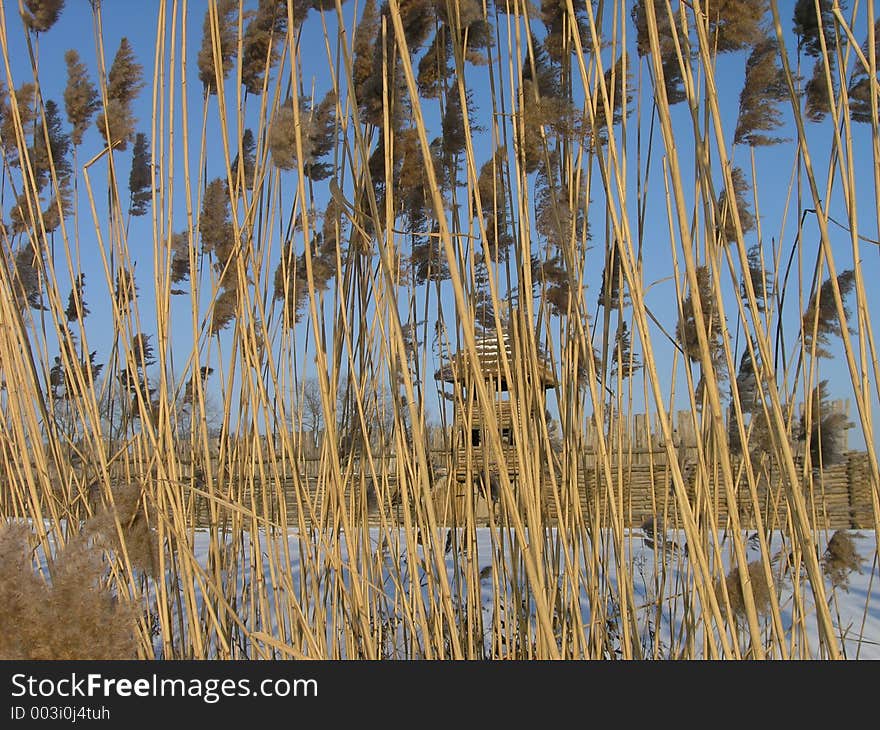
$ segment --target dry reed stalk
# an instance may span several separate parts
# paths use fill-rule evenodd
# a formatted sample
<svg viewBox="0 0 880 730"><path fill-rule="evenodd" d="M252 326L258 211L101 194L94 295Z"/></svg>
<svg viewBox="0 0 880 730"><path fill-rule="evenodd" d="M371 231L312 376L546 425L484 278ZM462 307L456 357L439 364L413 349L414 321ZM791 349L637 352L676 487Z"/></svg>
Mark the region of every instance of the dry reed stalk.
<svg viewBox="0 0 880 730"><path fill-rule="evenodd" d="M139 290L108 308L115 341L103 381L81 363L92 321L69 327L63 281L81 274L80 232L60 205L60 229L42 209L39 159L28 151L36 118L48 128L49 106L10 98L9 141L24 165L3 164L23 204L17 224L36 241L57 244L52 257L33 267L44 310L21 309L5 265L0 268L0 313L15 326L0 333L6 387L0 433L5 452L31 449L29 460L4 466L11 488L0 509L34 519L44 548L90 514L82 495L94 479L116 506L90 523L121 553L109 580L120 594L155 596L162 657L251 656L484 658L659 657L664 651L643 641L646 622L669 613L682 622L665 655L714 657L838 655L811 535L825 517L795 459L792 424L797 396L815 388L822 371L812 346L828 316L837 317L863 435L872 442L870 370L876 358L857 224L856 187L868 184L855 170L846 78L856 64L872 79L877 65L872 23L864 51L838 8L828 18L847 47L827 48L819 33L821 87L839 89L826 108L835 126L833 162L821 191L776 3L774 35L794 116L797 148L781 229L804 171L822 235L813 282L794 283L801 313L819 292L825 266L832 277L811 317L801 318L795 364L779 363L769 337L789 314L750 273L749 223L719 102L715 61L750 35L748 27L701 19L706 2L675 8L665 0L641 2L634 17L640 59L635 72L628 4L562 3L531 19L519 1L483 17L479 3L462 3L458 16L430 9L423 24L404 0L393 0L355 27L362 10L345 3L325 13L250 20L244 3L209 2L197 68L187 67L189 9L159 7L150 76L152 180L145 223L152 239L135 274ZM499 370L511 384L514 480L501 468L488 518L493 555L478 556L478 489L447 511L439 507L428 434L431 360L453 349L476 355L480 322L490 335L511 326L522 344L521 357L500 356ZM688 554L654 554L658 603L649 609L636 600L638 573L631 523L634 450L630 424L637 402L656 413L663 445L646 455L651 475L669 473L670 492L650 494L654 510L683 531ZM133 272L135 225L119 183L126 158L118 146L87 160L72 209L88 206L106 288L113 292L120 271ZM653 309L643 252L652 236L648 201L667 210L669 268L679 303L702 287L712 295L692 297L693 337L665 376L666 328ZM792 580L793 627L785 628L769 560L747 560L742 504L754 512L763 556L771 529L784 529L809 578ZM841 188L851 236L856 317L847 323L845 256L832 257L825 201ZM759 367L754 380L764 397L753 412L730 377L742 456L729 451L724 372L734 373L744 348ZM487 187L479 110L468 104L483 59L491 93L492 185ZM324 433L315 462L306 454L303 382L314 369ZM595 258L588 239L604 240L606 269L616 291L593 321L588 315ZM556 373L560 428L555 434L534 381L544 347ZM485 454L500 464L506 457L491 404L495 395L477 379L475 403L486 423ZM328 73L312 83L302 35L320 26ZM769 190L758 186L764 162L751 149L752 205L760 241ZM77 401L43 396L56 349ZM102 109L111 103L100 7L93 8ZM429 77L415 49L429 47L434 35L448 41L448 56ZM693 445L675 444L674 409L686 401ZM193 553L200 502L206 515L207 560ZM822 646L808 644L809 593L815 597ZM206 93L194 116L187 87L196 69ZM211 245L211 201L222 213L223 245ZM309 134L306 98L322 111L322 134ZM253 162L238 167L244 129L252 129ZM4 20L1 26L7 88L15 81ZM215 445L208 421L215 397L223 430ZM155 366L143 356L142 333L155 335ZM437 106L450 139L431 142ZM785 259L781 244L762 269L777 273ZM154 652L142 619L138 634L141 655ZM727 578L717 581L722 550L733 557ZM39 77L38 46L28 37L31 71ZM117 500L110 484L143 484ZM595 489L581 483L588 463L596 466ZM632 159L636 159L638 204L632 210ZM690 137L697 154L692 166L681 151ZM637 345L643 370L624 366ZM63 165L54 165L49 176L58 192ZM671 108L684 99L691 104L684 120ZM588 209L590 227L576 225L578 208ZM624 327L632 338L629 349L615 346ZM272 128L284 108L293 126ZM661 173L667 191L648 195ZM666 154L656 174L650 160L662 149ZM289 266L275 268L290 241ZM482 615L487 589L496 611ZM869 478L878 483L876 458L870 457ZM436 346L427 323L436 311ZM282 130L287 158L276 156ZM217 370L208 384L198 368ZM186 211L174 209L182 188ZM473 480L484 465L470 460ZM783 487L762 492L772 477Z"/></svg>

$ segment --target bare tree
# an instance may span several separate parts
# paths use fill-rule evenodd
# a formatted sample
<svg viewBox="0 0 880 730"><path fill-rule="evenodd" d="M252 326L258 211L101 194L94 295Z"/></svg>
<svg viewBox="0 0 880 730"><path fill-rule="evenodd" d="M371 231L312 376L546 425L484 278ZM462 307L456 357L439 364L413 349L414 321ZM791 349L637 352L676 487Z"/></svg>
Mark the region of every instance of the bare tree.
<svg viewBox="0 0 880 730"><path fill-rule="evenodd" d="M320 442L320 435L325 426L324 412L321 397L320 385L316 377L310 377L304 381L301 391L301 411L303 432L311 434L313 445L317 447Z"/></svg>

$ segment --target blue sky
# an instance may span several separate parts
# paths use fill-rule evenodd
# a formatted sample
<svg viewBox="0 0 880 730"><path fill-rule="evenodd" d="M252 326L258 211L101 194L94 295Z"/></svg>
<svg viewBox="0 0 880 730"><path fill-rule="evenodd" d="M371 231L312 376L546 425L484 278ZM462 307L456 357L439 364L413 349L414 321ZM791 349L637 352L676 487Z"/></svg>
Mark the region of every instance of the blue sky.
<svg viewBox="0 0 880 730"><path fill-rule="evenodd" d="M645 232L645 285L655 283L646 294L645 303L671 333L677 317L674 281L665 280L671 274L669 230L666 215L662 166L665 153L658 128L655 132ZM105 3L102 12L103 43L108 67L123 35L128 38L144 67L146 85L135 108L139 129L151 135L154 56L160 2L126 3ZM765 256L774 245L782 247L786 258L796 235L797 215L793 201L784 214L794 161L794 145L790 143L756 150L760 212ZM95 28L88 3L69 0L58 25L39 38L40 82L44 99L60 100L66 80L63 56L68 47L76 48L95 80ZM878 238L877 212L874 198L870 126L853 125L860 233L869 238ZM127 241L140 286L140 309L146 331L156 303L149 285L153 263L153 235L149 216L131 220ZM202 93L195 61L201 41L205 2L190 2L186 3L189 127L191 139L200 138ZM311 13L301 38L302 82L308 90L314 84L317 99L329 88L327 51L319 15ZM734 53L720 57L717 70L728 151L735 124L746 53ZM602 266L604 203L598 175L595 171L589 213L594 246L588 254L586 300L593 315ZM79 229L82 270L86 272L90 301L99 302L104 285L101 260L96 245L91 215L86 204L80 207ZM32 80L26 48L15 6L5 7L12 77L16 85ZM809 125L809 149L821 188L825 189L832 138L831 121ZM833 397L851 398L851 385L839 342L834 343L835 357L821 361L821 377L831 380ZM188 355L192 348L188 297L173 297L172 348ZM686 178L693 165L691 120L684 103L674 107L674 125L680 145L676 151ZM107 309L94 304L87 325L89 348L108 353L112 342ZM630 223L635 231L635 189L640 172L635 165L636 115L629 119L628 179ZM663 382L672 382L674 350L659 330L652 327L651 336ZM488 69L470 66L466 74L483 119L488 119ZM803 234L803 275L809 278L819 242L819 231L814 216L806 216ZM207 180L225 174L225 164L217 125L208 128ZM852 267L852 247L847 232L831 224L829 231L838 270ZM858 251L867 282L880 278L880 247L861 242ZM100 150L104 143L92 126L78 152L78 167ZM126 194L131 146L128 151L114 153L122 192ZM105 201L99 192L106 183L106 160L92 168L99 214ZM846 220L840 182L836 179L829 213L839 221ZM476 136L477 165L491 157L492 142L487 131ZM185 229L185 199L179 191L174 200L174 231ZM634 410L644 411L644 385L641 373L633 379ZM797 328L799 310L797 302L788 302L784 321L789 332ZM791 52L796 42L790 31L790 3L782 2L780 12ZM677 406L687 408L680 361L676 378ZM779 136L794 137L791 110L783 106L784 127ZM183 166L178 109L175 147L176 168ZM747 168L749 148L739 147L734 154L735 163ZM445 286L444 307L447 323L453 320L454 307ZM878 316L875 291L867 291L870 317ZM314 351L305 352L306 316L297 337L307 359ZM172 4L165 4L167 37L170 42ZM649 133L650 113L642 113L643 141ZM193 174L197 174L198 150L188 151ZM227 103L235 107L234 82L227 84ZM326 198L326 187L315 186L319 209ZM293 174L285 174L282 184L291 191L296 183ZM725 294L729 318L735 315L735 300ZM210 100L209 125L216 119L216 99ZM436 102L427 102L428 119L436 119ZM335 18L332 12L324 15L332 37ZM875 421L880 415L875 387L872 402ZM858 427L851 432L850 446L859 446ZM252 98L247 107L252 121L257 100ZM814 207L805 187L803 207ZM757 241L755 232L746 235L746 246ZM643 90L642 103L647 110L651 101ZM430 414L440 407L431 399L428 404ZM237 140L230 139L231 153L235 155ZM204 351L217 358L215 345ZM720 172L715 180L716 191L721 189ZM344 6L349 18L355 3ZM80 173L80 200L85 199ZM856 36L862 40L865 29L859 28ZM178 105L182 96L179 91L173 96ZM432 374L437 363L429 363L428 371ZM635 38L630 24L626 36ZM229 342L228 331L220 341Z"/></svg>

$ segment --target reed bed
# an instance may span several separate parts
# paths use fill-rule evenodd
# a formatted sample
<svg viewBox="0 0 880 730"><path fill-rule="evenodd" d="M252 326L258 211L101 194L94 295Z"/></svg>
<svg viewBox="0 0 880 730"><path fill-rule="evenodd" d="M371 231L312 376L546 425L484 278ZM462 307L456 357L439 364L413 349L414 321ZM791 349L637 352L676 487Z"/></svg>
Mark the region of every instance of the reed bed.
<svg viewBox="0 0 880 730"><path fill-rule="evenodd" d="M0 1L0 131L3 264L0 268L0 547L3 553L3 657L538 659L850 658L874 640L876 589L868 580L862 617L843 622L837 599L859 572L876 573L879 482L873 421L880 397L871 280L880 274L880 148L877 15L873 1L608 0L167 1L137 9L49 0ZM860 534L833 525L829 475L852 444L866 455L848 470ZM495 381L507 384L506 425L478 362L488 343L496 343ZM634 518L627 486L637 457L655 487ZM652 443L635 455L630 434L641 413L657 425ZM483 426L478 460L466 439L476 418ZM448 383L439 375L458 353L465 364ZM148 29L123 38L129 11ZM849 415L831 406L836 398L854 405ZM91 39L64 30L89 25ZM678 427L695 436L684 449Z"/></svg>

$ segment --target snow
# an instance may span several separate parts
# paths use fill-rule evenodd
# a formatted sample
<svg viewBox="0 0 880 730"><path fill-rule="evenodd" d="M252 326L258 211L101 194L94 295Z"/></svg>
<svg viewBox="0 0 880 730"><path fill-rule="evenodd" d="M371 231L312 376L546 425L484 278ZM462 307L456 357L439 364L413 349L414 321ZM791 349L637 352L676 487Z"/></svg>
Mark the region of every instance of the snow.
<svg viewBox="0 0 880 730"><path fill-rule="evenodd" d="M622 553L616 555L614 535L606 531L594 546L585 534L574 540L550 528L533 541L520 542L512 529L475 528L470 541L462 530L437 529L436 544L443 555L439 567L411 533L409 545L404 530L372 527L352 534L324 530L260 532L256 542L246 530L234 536L195 528L188 537L188 547L177 545L174 559L178 569L191 558L200 568L193 577L197 605L188 609L180 573L175 579L169 569L165 579L175 651L186 644L187 610L197 613L195 624L208 627L206 657L261 658L348 658L352 656L351 612L341 594L356 583L371 613L369 620L383 622L383 658L422 659L420 611L430 619L442 604L441 583L451 595L455 622L476 626L482 639L470 648L481 659L523 658L522 648L511 645L525 634L533 641L538 632L536 593L554 602L554 612L568 616L566 646L576 658L589 658L584 648L598 622L604 622L602 655L608 658L622 656L624 623L620 617L625 587L617 581L620 565L630 577L635 629L629 655L652 659L711 658L704 622L694 584L695 570L683 533L670 531L654 534L634 528L621 535ZM845 659L880 659L880 571L875 533L869 530L848 530L861 564L836 584L825 574L824 588L840 653ZM793 541L776 530L766 540L778 605L782 636L772 630L773 620L769 609L759 616L767 658L823 659L813 590L800 561L789 564ZM731 541L721 532L716 546L707 545L707 558L714 578L729 574L734 561ZM522 551L543 556L543 592L529 587ZM761 542L757 533L745 533L746 557L750 563L761 558ZM817 555L822 563L832 532L814 534ZM740 653L748 652L749 642L744 617L737 618ZM155 659L166 657L160 632L154 636ZM216 627L224 622L235 641L219 638ZM572 631L579 631L580 653L572 650ZM212 586L216 575L222 579L222 596ZM155 612L156 588L148 589ZM34 558L45 564L45 556L38 549Z"/></svg>
<svg viewBox="0 0 880 730"><path fill-rule="evenodd" d="M346 539L344 533L290 531L287 536L261 534L257 545L244 532L235 540L218 541L214 549L216 564L209 559L211 538L205 529L194 532L192 548L200 566L220 565L226 598L245 627L283 643L296 634L291 616L304 616L315 640L310 651L307 642L296 642L306 657L327 651L325 658L347 657L347 613L337 605L340 586L350 587L354 575L374 611L373 620L383 619L387 625L384 655L390 658L419 658L420 631L413 607L421 605L429 616L440 603L439 582L447 583L458 620L468 622L469 588L479 581L479 620L472 611L470 622L482 627L482 657L501 658L510 655L507 639L524 633L534 638L538 630L534 590L528 590L521 546L513 533L494 528L477 528L471 545L463 533L439 529L436 544L450 548L443 555L443 576L419 544L407 546L404 531L371 528ZM637 528L623 534L621 559L615 555L613 535L605 532L595 550L585 535L563 547L560 534L548 529L539 543L526 546L534 555L543 550L545 597L556 601L555 611L567 613L569 626L579 627L583 647L592 621L603 620L608 628L605 656L619 656L622 650L621 591L617 576L620 563L632 577L631 596L638 636L634 651L646 658L709 657L691 560L682 534L669 532L654 538ZM849 531L862 564L835 587L827 575L824 586L841 654L848 659L880 659L880 609L876 539L873 531ZM790 566L791 541L775 531L766 543L776 590L783 640L773 639L771 611L759 616L768 657L822 658L814 596L804 569ZM716 551L707 545L714 576L727 575L734 560L729 540L721 533ZM747 561L759 560L762 551L757 534L748 534ZM820 562L831 534L817 532L815 543ZM741 652L748 651L748 640L743 618L739 623ZM265 584L266 591L252 589Z"/></svg>

